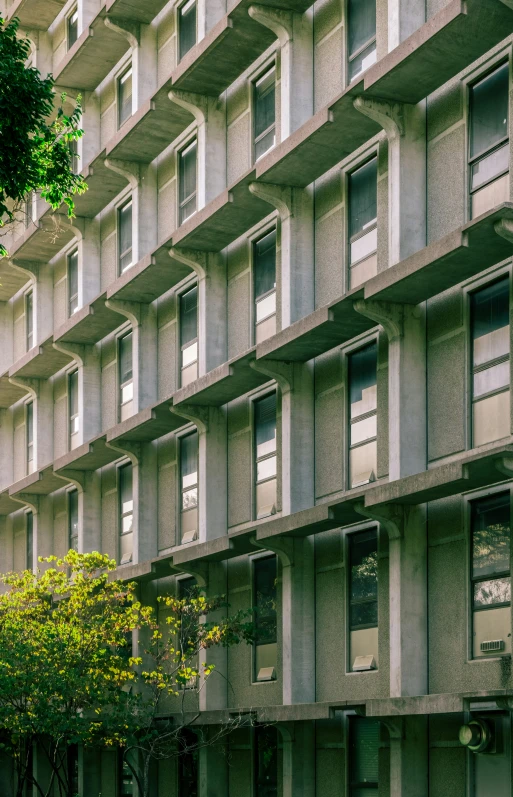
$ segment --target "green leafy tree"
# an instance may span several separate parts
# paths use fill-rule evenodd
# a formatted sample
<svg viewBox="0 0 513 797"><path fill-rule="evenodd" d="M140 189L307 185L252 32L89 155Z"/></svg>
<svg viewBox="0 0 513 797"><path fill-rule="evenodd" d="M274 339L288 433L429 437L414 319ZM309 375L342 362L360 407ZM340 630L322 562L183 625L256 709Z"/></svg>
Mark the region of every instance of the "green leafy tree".
<svg viewBox="0 0 513 797"><path fill-rule="evenodd" d="M36 191L55 211L64 203L69 217L74 215L73 196L84 192L87 186L83 178L74 173L72 143L81 137L83 133L79 126L81 115L80 98L71 114L64 113L64 94L60 98L60 105L55 107L54 81L51 76L43 78L38 70L27 64L30 54L30 41L18 35L18 21L14 19L6 25L0 17L0 226L9 228L20 216L26 198ZM5 246L0 243L0 257L7 254Z"/></svg>

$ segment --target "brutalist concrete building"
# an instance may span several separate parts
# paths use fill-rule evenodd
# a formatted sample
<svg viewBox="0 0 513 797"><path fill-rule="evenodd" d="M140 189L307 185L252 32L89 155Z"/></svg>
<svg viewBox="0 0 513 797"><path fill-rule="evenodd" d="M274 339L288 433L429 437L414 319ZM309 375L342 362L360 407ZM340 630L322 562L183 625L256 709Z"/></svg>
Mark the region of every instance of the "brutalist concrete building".
<svg viewBox="0 0 513 797"><path fill-rule="evenodd" d="M211 594L227 593L231 609L256 608L256 644L214 654L218 675L185 698L207 735L238 713L251 715L253 722L195 756L154 766L152 790L160 797L512 797L511 713L513 706L510 519L513 482L510 334L513 213L511 180L513 2L504 0L77 0L2 0L4 17L18 17L32 45L31 63L73 98L82 95L85 135L76 148L76 166L89 182L71 224L35 196L29 199L0 266L0 569L35 567L38 554L99 550L116 557L122 577L137 579L147 601L169 592L184 593L193 578ZM86 797L138 797L131 775L112 754L77 751L77 785ZM4 771L1 793L11 795L10 774Z"/></svg>

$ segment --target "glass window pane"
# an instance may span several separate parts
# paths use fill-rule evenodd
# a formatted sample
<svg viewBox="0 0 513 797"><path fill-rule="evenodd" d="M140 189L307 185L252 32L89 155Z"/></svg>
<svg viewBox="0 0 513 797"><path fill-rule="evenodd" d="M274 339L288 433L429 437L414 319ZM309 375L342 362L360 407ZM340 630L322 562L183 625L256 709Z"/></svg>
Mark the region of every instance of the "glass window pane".
<svg viewBox="0 0 513 797"><path fill-rule="evenodd" d="M377 447L376 440L372 442L359 446L350 450L349 462L350 470L350 482L352 488L375 480L376 476L377 456Z"/></svg>
<svg viewBox="0 0 513 797"><path fill-rule="evenodd" d="M278 732L276 728L272 726L255 727L255 797L277 797L278 793Z"/></svg>
<svg viewBox="0 0 513 797"><path fill-rule="evenodd" d="M78 524L79 520L78 511L78 490L73 490L68 493L68 521L69 547L78 551Z"/></svg>
<svg viewBox="0 0 513 797"><path fill-rule="evenodd" d="M378 608L377 601L368 601L370 602L359 603L351 605L350 610L350 624L352 629L363 626L370 626L374 627L378 625Z"/></svg>
<svg viewBox="0 0 513 797"><path fill-rule="evenodd" d="M254 595L256 636L256 644L267 644L276 642L277 629L276 622L277 578L277 561L275 555L255 560L253 573L254 581Z"/></svg>
<svg viewBox="0 0 513 797"><path fill-rule="evenodd" d="M356 263L367 257L367 256L376 251L377 247L377 226L374 229L354 240L350 245L350 256L351 264Z"/></svg>
<svg viewBox="0 0 513 797"><path fill-rule="evenodd" d="M274 313L265 319L257 323L255 333L255 343L259 344L273 335L276 334L276 314Z"/></svg>
<svg viewBox="0 0 513 797"><path fill-rule="evenodd" d="M197 32L197 15L196 0L191 0L182 5L179 11L179 27L180 49L179 55L180 59L196 44Z"/></svg>
<svg viewBox="0 0 513 797"><path fill-rule="evenodd" d="M132 114L132 68L130 68L119 78L118 85L119 119L119 125L121 126Z"/></svg>
<svg viewBox="0 0 513 797"><path fill-rule="evenodd" d="M349 535L350 575L350 601L377 598L377 576L378 572L377 543L377 532L373 530Z"/></svg>
<svg viewBox="0 0 513 797"><path fill-rule="evenodd" d="M33 570L34 563L33 550L33 513L29 511L26 515L26 570Z"/></svg>
<svg viewBox="0 0 513 797"><path fill-rule="evenodd" d="M133 373L133 341L132 332L131 332L119 339L119 365L120 385L132 379Z"/></svg>
<svg viewBox="0 0 513 797"><path fill-rule="evenodd" d="M471 213L473 218L477 217L505 202L509 201L510 192L509 187L509 172L484 187L474 192L471 199L472 209Z"/></svg>
<svg viewBox="0 0 513 797"><path fill-rule="evenodd" d="M180 202L181 204L196 193L197 177L196 173L197 169L197 142L194 141L180 153Z"/></svg>
<svg viewBox="0 0 513 797"><path fill-rule="evenodd" d="M253 250L254 264L254 288L256 301L260 297L268 293L276 287L276 229L272 231L259 240L255 242Z"/></svg>
<svg viewBox="0 0 513 797"><path fill-rule="evenodd" d="M377 158L373 158L350 175L349 180L349 233L351 238L355 235L376 222L377 216Z"/></svg>
<svg viewBox="0 0 513 797"><path fill-rule="evenodd" d="M255 147L255 159L257 160L261 157L272 148L275 144L275 128L273 127L267 134L263 136L256 142Z"/></svg>
<svg viewBox="0 0 513 797"><path fill-rule="evenodd" d="M255 83L255 138L257 138L269 128L275 124L275 70L274 67Z"/></svg>
<svg viewBox="0 0 513 797"><path fill-rule="evenodd" d="M197 507L198 503L198 490L196 486L195 488L182 492L182 509L185 511L192 508Z"/></svg>
<svg viewBox="0 0 513 797"><path fill-rule="evenodd" d="M494 441L510 435L510 396L509 389L505 391L477 401L473 405L473 446L479 446L485 443Z"/></svg>
<svg viewBox="0 0 513 797"><path fill-rule="evenodd" d="M180 333L181 347L198 338L198 289L196 285L195 287L180 296Z"/></svg>
<svg viewBox="0 0 513 797"><path fill-rule="evenodd" d="M371 416L355 423L351 424L351 445L355 445L371 438L376 437L377 433L377 415Z"/></svg>
<svg viewBox="0 0 513 797"><path fill-rule="evenodd" d="M26 429L27 443L30 444L33 442L33 402L29 402L26 406Z"/></svg>
<svg viewBox="0 0 513 797"><path fill-rule="evenodd" d="M361 74L377 61L377 54L376 43L375 41L366 48L350 61L349 66L349 77L350 81L354 80L357 76Z"/></svg>
<svg viewBox="0 0 513 797"><path fill-rule="evenodd" d="M510 377L510 363L507 361L485 369L474 374L473 387L474 397L478 397L485 394L509 385Z"/></svg>
<svg viewBox="0 0 513 797"><path fill-rule="evenodd" d="M67 23L67 44L69 50L77 40L78 36L78 10L75 9L72 13L68 18Z"/></svg>
<svg viewBox="0 0 513 797"><path fill-rule="evenodd" d="M348 0L348 32L349 54L351 55L361 48L362 46L376 35L376 0Z"/></svg>
<svg viewBox="0 0 513 797"><path fill-rule="evenodd" d="M33 295L32 290L26 294L25 299L25 317L26 329L27 345L27 349L31 348L33 344Z"/></svg>
<svg viewBox="0 0 513 797"><path fill-rule="evenodd" d="M262 456L276 449L276 392L256 401L254 405L255 419L255 438L257 457ZM270 443L273 447L265 446Z"/></svg>
<svg viewBox="0 0 513 797"><path fill-rule="evenodd" d="M132 202L130 201L118 210L119 236L119 254L121 258L126 253L130 253L128 260L128 262L126 256L123 260L122 267L125 268L131 264L132 234Z"/></svg>
<svg viewBox="0 0 513 797"><path fill-rule="evenodd" d="M498 604L508 603L511 599L511 580L509 576L505 578L492 579L478 582L474 584L474 607L476 608Z"/></svg>
<svg viewBox="0 0 513 797"><path fill-rule="evenodd" d="M69 406L70 416L76 416L79 410L78 397L78 370L69 375Z"/></svg>
<svg viewBox="0 0 513 797"><path fill-rule="evenodd" d="M473 294L471 298L471 311L473 346L474 366L479 365L491 360L509 353L509 279L503 279Z"/></svg>
<svg viewBox="0 0 513 797"><path fill-rule="evenodd" d="M496 176L508 170L509 166L509 145L507 144L478 161L472 165L472 181L471 185L472 189L476 189L481 185Z"/></svg>
<svg viewBox="0 0 513 797"><path fill-rule="evenodd" d="M78 292L78 251L74 251L68 258L68 287L69 297L75 296Z"/></svg>
<svg viewBox="0 0 513 797"><path fill-rule="evenodd" d="M256 302L256 322L258 323L270 316L276 314L276 292L274 291Z"/></svg>
<svg viewBox="0 0 513 797"><path fill-rule="evenodd" d="M193 483L197 483L198 459L198 433L194 432L180 439L180 467L181 471L182 487L185 487L192 483L188 480L191 475L194 479Z"/></svg>
<svg viewBox="0 0 513 797"><path fill-rule="evenodd" d="M376 409L377 405L377 344L373 343L349 356L349 373L351 416L353 418Z"/></svg>
<svg viewBox="0 0 513 797"><path fill-rule="evenodd" d="M379 731L380 727L379 721L372 718L352 717L350 727L351 737L350 776L351 784L357 786L363 786L367 784L378 784Z"/></svg>
<svg viewBox="0 0 513 797"><path fill-rule="evenodd" d="M508 134L508 107L509 85L509 65L506 63L472 87L470 100L471 106L471 157L490 148Z"/></svg>
<svg viewBox="0 0 513 797"><path fill-rule="evenodd" d="M256 509L257 519L258 519L272 515L276 513L277 487L276 479L272 479L256 485Z"/></svg>
<svg viewBox="0 0 513 797"><path fill-rule="evenodd" d="M508 492L498 496L494 496L472 503L472 541L473 577L479 577L509 571L510 565L510 498Z"/></svg>
<svg viewBox="0 0 513 797"><path fill-rule="evenodd" d="M119 468L119 477L120 497L121 505L123 513L132 510L133 506L133 489L132 466L131 464L127 464Z"/></svg>
<svg viewBox="0 0 513 797"><path fill-rule="evenodd" d="M276 476L277 462L276 456L272 456L257 462L257 481L262 481L271 477Z"/></svg>
<svg viewBox="0 0 513 797"><path fill-rule="evenodd" d="M197 361L198 357L198 345L196 341L182 350L182 369Z"/></svg>

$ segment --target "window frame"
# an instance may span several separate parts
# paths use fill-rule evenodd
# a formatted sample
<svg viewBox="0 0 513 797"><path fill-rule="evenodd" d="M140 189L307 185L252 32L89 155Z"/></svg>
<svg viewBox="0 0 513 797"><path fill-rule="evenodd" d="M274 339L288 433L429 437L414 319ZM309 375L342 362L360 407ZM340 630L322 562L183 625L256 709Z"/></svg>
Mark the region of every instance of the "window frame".
<svg viewBox="0 0 513 797"><path fill-rule="evenodd" d="M253 498L252 502L253 510L253 519L256 521L272 517L278 513L279 468L281 456L279 451L280 445L280 435L278 407L278 387L275 386L270 389L265 389L250 397L251 407L252 449L252 464L253 476L252 480L253 490ZM256 434L257 430L256 415L256 406L258 402L271 396L273 393L276 399L276 447L274 451L260 457L257 456ZM276 495L275 512L258 518L257 499L257 489L258 485L268 483L274 479L276 482ZM276 457L276 474L265 479L258 481L258 464L271 458Z"/></svg>
<svg viewBox="0 0 513 797"><path fill-rule="evenodd" d="M348 291L355 287L359 287L365 284L365 281L355 286L351 286L351 277L353 269L358 266L373 255L378 253L378 190L379 168L379 149L375 147L366 153L363 158L350 162L345 170L345 203L346 211L345 215L346 239L346 259L347 265L345 278ZM361 230L356 234L351 236L350 229L351 199L351 177L362 168L374 160L376 161L376 221L373 225ZM351 261L351 245L369 233L376 229L376 249L353 263Z"/></svg>
<svg viewBox="0 0 513 797"><path fill-rule="evenodd" d="M360 80L367 70L377 62L377 8L376 11L376 33L352 53L350 51L350 43L349 39L350 25L350 17L349 0L345 0L345 26L346 30L345 37L345 50L346 56L345 60L347 73L346 86L349 86L353 81ZM370 47L373 43L375 44L376 60L367 67L351 77L351 63L361 55L364 51Z"/></svg>
<svg viewBox="0 0 513 797"><path fill-rule="evenodd" d="M35 296L34 292L34 288L32 285L24 292L24 318L25 340L25 351L28 352L35 346L35 323L34 300Z"/></svg>
<svg viewBox="0 0 513 797"><path fill-rule="evenodd" d="M36 471L35 450L35 441L34 437L35 425L35 413L34 400L32 399L25 402L24 409L25 431L25 466L26 474L29 475ZM32 436L29 438L29 425L32 425ZM32 463L32 471L30 468L30 463Z"/></svg>
<svg viewBox="0 0 513 797"><path fill-rule="evenodd" d="M258 735L261 730L263 732L271 730L276 732L276 768L272 771L276 771L276 793L280 794L280 781L279 777L280 767L280 753L283 749L282 742L282 737L278 725L255 724L251 729L251 794L254 797L258 797L259 791L259 780ZM282 777L283 779L283 767L281 767Z"/></svg>
<svg viewBox="0 0 513 797"><path fill-rule="evenodd" d="M199 286L199 282L196 280L184 286L177 294L178 326L178 350L179 374L178 372L180 386L182 386L182 377L183 371L196 363L197 369L197 378L199 374L199 307L200 303ZM182 341L182 303L183 297L196 288L197 292L197 310L196 308L197 318L196 331L197 333L196 338L191 340L185 344ZM196 359L192 361L185 366L183 364L183 352L194 345L196 343Z"/></svg>
<svg viewBox="0 0 513 797"><path fill-rule="evenodd" d="M118 418L121 419L122 407L134 401L135 397L134 384L134 330L131 326L120 332L116 339L117 349L117 382L118 388L117 392L118 396ZM131 335L132 357L131 379L121 382L121 366L122 358L121 354L122 341ZM123 401L123 389L132 384L132 398L126 401Z"/></svg>
<svg viewBox="0 0 513 797"><path fill-rule="evenodd" d="M195 510L197 513L197 523L196 538L191 542L196 542L199 538L199 512L200 508L199 501L199 469L200 465L199 458L199 431L197 427L191 424L176 434L177 445L178 483L178 516L177 533L178 539L176 543L178 545L188 544L183 542L183 515ZM185 438L190 437L195 434L197 435L197 474L196 483L190 485L184 489L182 482L182 445ZM197 497L196 506L184 511L183 506L183 494L195 488L197 492Z"/></svg>
<svg viewBox="0 0 513 797"><path fill-rule="evenodd" d="M66 16L66 49L68 53L74 45L78 40L79 36L79 22L78 5L75 5ZM76 14L76 38L70 42L70 32L73 18Z"/></svg>
<svg viewBox="0 0 513 797"><path fill-rule="evenodd" d="M353 752L354 748L354 739L355 737L353 728L355 723L361 720L370 720L375 721L378 729L378 778L379 776L379 749L381 748L380 731L380 723L378 718L370 717L362 717L351 711L347 711L345 717L345 734L347 741L345 749L346 757L346 795L352 797L354 790L367 789L369 793L374 792L375 797L378 797L380 788L379 782L367 782L355 784L352 782L352 778L355 759Z"/></svg>
<svg viewBox="0 0 513 797"><path fill-rule="evenodd" d="M79 536L80 522L79 499L79 495L78 488L74 487L66 491L67 526L68 532L68 550L74 550L79 551ZM71 504L72 502L72 496L76 496L77 526L76 536L72 530L72 519L73 517ZM72 540L76 538L76 549L73 545Z"/></svg>
<svg viewBox="0 0 513 797"><path fill-rule="evenodd" d="M117 75L116 82L117 119L117 129L120 130L128 121L133 116L134 92L133 94L134 84L134 73L132 60L121 70L121 72ZM123 86L129 76L131 78L132 88L130 96L130 113L123 119L122 112L124 106L121 100L122 96Z"/></svg>
<svg viewBox="0 0 513 797"><path fill-rule="evenodd" d="M71 451L71 445L74 434L80 434L80 380L79 369L78 366L67 372L67 394L68 416L68 450ZM72 380L76 375L77 407L77 412L73 414L72 407ZM73 433L73 423L76 419L78 421L76 431Z"/></svg>
<svg viewBox="0 0 513 797"><path fill-rule="evenodd" d="M279 595L279 585L280 581L279 574L279 558L275 552L266 550L253 554L249 557L251 588L251 604L253 607L253 622L256 628L257 624L256 617L257 610L256 577L256 568L260 562L272 559L275 559L276 571L276 603L278 603ZM251 685L258 685L275 683L275 680L257 681L258 673L256 667L256 657L258 645L256 636L251 646ZM275 643L265 643L268 644L276 644L276 660L278 664L278 640L279 634L278 611L278 606L275 613L275 621L276 625L275 632L276 639Z"/></svg>
<svg viewBox="0 0 513 797"><path fill-rule="evenodd" d="M134 257L134 235L133 233L134 217L133 213L134 207L133 195L131 194L123 200L117 205L116 210L117 254L117 264L118 276L122 275L135 264ZM121 252L121 244L122 212L130 206L131 210L130 241L130 247ZM128 255L130 253L130 263L124 266L122 264L122 259Z"/></svg>
<svg viewBox="0 0 513 797"><path fill-rule="evenodd" d="M185 57L198 43L199 26L198 25L198 4L197 0L185 0L177 6L177 22L176 26L178 42L177 52L178 56L177 63L179 64ZM194 44L182 53L182 14L184 9L188 6L192 7L194 4L195 8L195 40Z"/></svg>
<svg viewBox="0 0 513 797"><path fill-rule="evenodd" d="M195 133L184 142L177 150L177 178L178 206L178 227L190 220L198 211L198 202L199 192L198 188L199 180L199 144L197 130ZM184 182L182 174L183 157L194 147L196 153L195 166L195 188L194 192L182 198L182 189ZM194 198L195 202L195 208L192 212L185 216L183 215L184 209Z"/></svg>
<svg viewBox="0 0 513 797"><path fill-rule="evenodd" d="M256 73L251 79L250 85L251 89L251 143L252 154L251 161L254 164L277 146L278 142L278 134L277 123L278 117L276 105L277 105L276 94L278 83L278 66L276 57L274 54ZM274 89L275 93L274 122L257 136L256 131L257 86L266 79L274 71ZM257 144L267 136L274 128L274 143L258 156L256 152Z"/></svg>
<svg viewBox="0 0 513 797"><path fill-rule="evenodd" d="M134 498L135 493L134 484L134 470L132 460L124 460L118 464L116 469L118 500L118 561L120 566L134 563L134 548L133 544L134 534L135 503ZM132 509L125 512L123 511L122 480L122 471L130 467L131 475L131 483L132 487L131 491L132 497L131 496ZM129 560L123 562L124 557L122 554L122 537L132 536L132 551ZM131 516L132 520L131 531L123 532L123 522L125 518Z"/></svg>
<svg viewBox="0 0 513 797"><path fill-rule="evenodd" d="M278 218L270 224L266 223L265 227L250 237L249 241L250 249L251 277L251 310L252 330L251 339L256 346L257 332L257 327L274 315L277 320L278 313L278 261L277 257L278 249ZM275 287L259 297L259 301L266 298L274 293L276 297L276 304L275 311L266 316L257 323L256 271L256 245L273 232L275 233Z"/></svg>
<svg viewBox="0 0 513 797"><path fill-rule="evenodd" d="M355 489L361 489L363 485L352 487L351 482L350 453L352 449L364 446L375 439L377 444L379 436L368 438L353 446L351 444L351 424L350 379L350 357L369 346L374 344L376 347L376 410L362 415L354 419L355 422L375 414L377 419L378 413L378 389L379 357L379 331L377 331L369 336L368 333L364 333L365 337L357 339L342 351L344 361L343 366L343 370L347 397L345 403L345 449L346 489L350 490ZM367 484L372 484L380 480L376 471L374 481Z"/></svg>
<svg viewBox="0 0 513 797"><path fill-rule="evenodd" d="M32 571L34 570L34 514L32 510L25 511L26 556L26 569Z"/></svg>
<svg viewBox="0 0 513 797"><path fill-rule="evenodd" d="M68 253L66 257L67 279L67 302L68 318L71 318L80 308L79 293L80 295L79 273L80 275L79 252L78 247L75 247L72 251ZM76 256L76 275L77 289L76 293L71 294L71 264ZM76 305L75 309L72 309L75 300L76 298Z"/></svg>
<svg viewBox="0 0 513 797"><path fill-rule="evenodd" d="M351 618L351 608L353 604L351 600L351 585L352 581L351 566L351 557L352 539L356 536L368 532L374 532L376 536L376 547L379 571L380 543L380 525L376 523L362 521L353 525L341 532L343 536L344 565L346 573L344 595L347 609L345 625L346 631L345 635L346 643L346 675L364 675L368 673L378 673L380 661L376 660L376 666L373 670L357 671L352 670L351 631L378 628L378 649L379 647L379 615L380 611L379 590L379 572L377 576L377 590L376 601L378 618L376 625L361 625L352 627Z"/></svg>

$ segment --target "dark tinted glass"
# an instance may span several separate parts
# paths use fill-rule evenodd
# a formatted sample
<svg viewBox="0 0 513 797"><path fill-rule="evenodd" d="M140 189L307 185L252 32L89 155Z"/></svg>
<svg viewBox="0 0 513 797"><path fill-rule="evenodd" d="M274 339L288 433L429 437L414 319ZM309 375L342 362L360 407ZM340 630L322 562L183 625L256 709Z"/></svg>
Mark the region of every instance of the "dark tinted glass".
<svg viewBox="0 0 513 797"><path fill-rule="evenodd" d="M182 479L187 476L197 473L198 467L198 432L194 432L180 439L180 458Z"/></svg>
<svg viewBox="0 0 513 797"><path fill-rule="evenodd" d="M277 797L278 793L278 730L274 727L261 727L257 726L254 730L255 737L255 797Z"/></svg>
<svg viewBox="0 0 513 797"><path fill-rule="evenodd" d="M132 333L131 332L119 339L119 360L120 380L120 384L123 384L132 378L133 370L132 338Z"/></svg>
<svg viewBox="0 0 513 797"><path fill-rule="evenodd" d="M255 299L256 299L274 289L276 285L276 229L272 231L259 240L254 243L254 270L255 292Z"/></svg>
<svg viewBox="0 0 513 797"><path fill-rule="evenodd" d="M499 496L495 496L472 503L472 523L473 545L472 555L473 561L473 577L481 577L510 571L510 494L506 493Z"/></svg>
<svg viewBox="0 0 513 797"><path fill-rule="evenodd" d="M119 216L120 256L132 248L132 202L130 201L119 210Z"/></svg>
<svg viewBox="0 0 513 797"><path fill-rule="evenodd" d="M68 276L69 284L68 288L70 297L75 296L78 292L78 251L75 251L69 256L68 261Z"/></svg>
<svg viewBox="0 0 513 797"><path fill-rule="evenodd" d="M197 149L196 140L180 153L180 201L183 202L196 193L196 184L197 180L196 173Z"/></svg>
<svg viewBox="0 0 513 797"><path fill-rule="evenodd" d="M267 644L276 642L277 637L276 616L276 602L277 592L276 588L277 570L277 561L275 555L262 559L258 559L254 563L255 626L255 640L257 644Z"/></svg>
<svg viewBox="0 0 513 797"><path fill-rule="evenodd" d="M68 493L69 531L69 547L76 550L78 549L78 490L73 490Z"/></svg>
<svg viewBox="0 0 513 797"><path fill-rule="evenodd" d="M255 402L255 436L257 448L261 444L276 438L276 394L274 393Z"/></svg>
<svg viewBox="0 0 513 797"><path fill-rule="evenodd" d="M499 141L508 135L508 106L509 84L509 65L505 64L473 86L471 90L471 157L487 150Z"/></svg>
<svg viewBox="0 0 513 797"><path fill-rule="evenodd" d="M78 384L78 371L74 371L73 373L69 375L69 407L71 416L77 416L79 409Z"/></svg>
<svg viewBox="0 0 513 797"><path fill-rule="evenodd" d="M485 288L473 294L471 298L472 324L472 331L474 340L493 331L508 325L509 323L509 283L508 279L504 279Z"/></svg>
<svg viewBox="0 0 513 797"><path fill-rule="evenodd" d="M255 137L259 136L266 130L274 125L275 121L275 73L274 68L255 84Z"/></svg>
<svg viewBox="0 0 513 797"><path fill-rule="evenodd" d="M351 174L349 180L349 226L350 238L363 230L377 218L377 157L373 159Z"/></svg>
<svg viewBox="0 0 513 797"><path fill-rule="evenodd" d="M197 30L197 13L196 0L191 0L180 7L179 14L179 28L180 50L180 60L196 44Z"/></svg>
<svg viewBox="0 0 513 797"><path fill-rule="evenodd" d="M33 552L33 513L29 511L26 515L26 566L27 570L32 570L34 565Z"/></svg>
<svg viewBox="0 0 513 797"><path fill-rule="evenodd" d="M31 402L26 405L26 413L27 435L27 441L29 444L33 442L33 402Z"/></svg>
<svg viewBox="0 0 513 797"><path fill-rule="evenodd" d="M351 717L350 726L350 776L351 786L377 787L378 783L379 730L379 722L373 718Z"/></svg>
<svg viewBox="0 0 513 797"><path fill-rule="evenodd" d="M376 0L348 0L348 7L349 35L349 55L353 54L376 35Z"/></svg>
<svg viewBox="0 0 513 797"><path fill-rule="evenodd" d="M350 355L349 361L350 404L363 400L362 397L363 390L376 384L377 376L377 345L374 343Z"/></svg>
<svg viewBox="0 0 513 797"><path fill-rule="evenodd" d="M198 289L196 285L195 287L183 294L180 298L180 334L182 346L194 340L198 337Z"/></svg>
<svg viewBox="0 0 513 797"><path fill-rule="evenodd" d="M120 499L122 507L126 504L131 502L133 498L133 483L132 464L127 464L119 468Z"/></svg>

